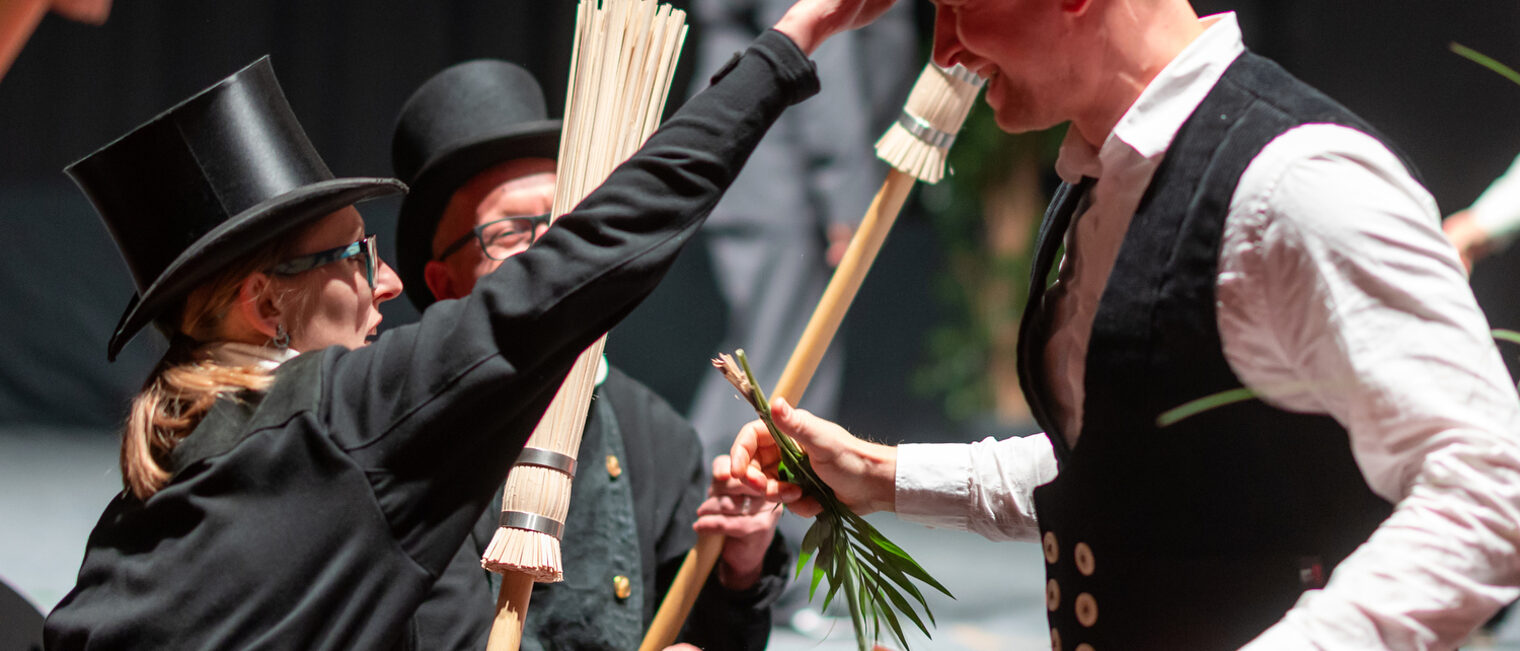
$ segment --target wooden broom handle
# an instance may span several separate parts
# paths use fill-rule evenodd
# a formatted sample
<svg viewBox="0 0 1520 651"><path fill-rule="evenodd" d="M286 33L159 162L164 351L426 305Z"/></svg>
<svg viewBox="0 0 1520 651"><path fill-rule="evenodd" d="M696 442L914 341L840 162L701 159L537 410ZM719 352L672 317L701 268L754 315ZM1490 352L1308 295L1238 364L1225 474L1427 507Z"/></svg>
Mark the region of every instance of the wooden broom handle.
<svg viewBox="0 0 1520 651"><path fill-rule="evenodd" d="M784 397L793 405L798 404L883 244L916 180L913 176L892 168L852 238L842 258L769 398Z"/></svg>
<svg viewBox="0 0 1520 651"><path fill-rule="evenodd" d="M0 78L4 75L50 7L50 0L0 0Z"/></svg>
<svg viewBox="0 0 1520 651"><path fill-rule="evenodd" d="M801 398L902 208L916 178L893 167L869 208L852 239L769 398L783 397L795 405ZM688 615L697 595L720 556L724 537L718 534L702 534L683 563L640 646L638 651L659 651L673 643Z"/></svg>
<svg viewBox="0 0 1520 651"><path fill-rule="evenodd" d="M529 574L518 572L507 572L502 575L495 616L488 639L487 651L517 651L520 646L528 607L534 582Z"/></svg>

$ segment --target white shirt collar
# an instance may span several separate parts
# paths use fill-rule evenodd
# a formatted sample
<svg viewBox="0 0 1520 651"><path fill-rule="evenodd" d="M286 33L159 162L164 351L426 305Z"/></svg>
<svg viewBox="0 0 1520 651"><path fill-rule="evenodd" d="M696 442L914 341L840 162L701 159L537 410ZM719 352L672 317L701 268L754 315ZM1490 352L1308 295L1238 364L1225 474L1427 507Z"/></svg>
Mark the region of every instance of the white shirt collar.
<svg viewBox="0 0 1520 651"><path fill-rule="evenodd" d="M225 341L206 345L202 350L215 362L233 367L256 366L267 371L273 371L286 361L298 355L298 351L287 348L278 348L267 346L260 346L237 342Z"/></svg>
<svg viewBox="0 0 1520 651"><path fill-rule="evenodd" d="M1201 18L1205 31L1186 47L1150 82L1109 133L1101 149L1096 150L1073 130L1068 131L1056 164L1057 173L1068 183L1076 183L1084 176L1099 178L1105 168L1123 160L1132 160L1135 155L1147 160L1157 159L1165 153L1181 126L1196 110L1229 66L1245 50L1234 12Z"/></svg>

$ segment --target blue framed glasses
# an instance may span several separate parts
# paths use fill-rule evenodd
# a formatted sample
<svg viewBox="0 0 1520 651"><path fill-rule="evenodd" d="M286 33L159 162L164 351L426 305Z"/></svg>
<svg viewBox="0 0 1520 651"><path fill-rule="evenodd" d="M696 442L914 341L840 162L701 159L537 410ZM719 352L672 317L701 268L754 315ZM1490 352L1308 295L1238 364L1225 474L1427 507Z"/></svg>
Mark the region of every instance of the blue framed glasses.
<svg viewBox="0 0 1520 651"><path fill-rule="evenodd" d="M373 291L378 261L376 235L370 234L350 244L290 259L270 267L267 272L286 276L298 274L328 264L357 256L362 256L368 285Z"/></svg>
<svg viewBox="0 0 1520 651"><path fill-rule="evenodd" d="M545 226L551 223L550 213L541 215L508 217L491 221L477 226L445 247L434 259L440 261L444 260L468 244L472 239L478 242L484 254L491 260L502 260L534 243L540 226Z"/></svg>

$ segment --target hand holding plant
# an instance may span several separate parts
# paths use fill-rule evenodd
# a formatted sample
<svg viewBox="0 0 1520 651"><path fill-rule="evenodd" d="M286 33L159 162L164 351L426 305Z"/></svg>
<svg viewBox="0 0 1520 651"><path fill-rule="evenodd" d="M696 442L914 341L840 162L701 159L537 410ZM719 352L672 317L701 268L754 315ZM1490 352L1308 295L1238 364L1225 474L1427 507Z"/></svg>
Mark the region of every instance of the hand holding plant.
<svg viewBox="0 0 1520 651"><path fill-rule="evenodd" d="M735 472L747 472L750 460L758 457L763 464L772 451L776 457L778 479L799 486L804 497L816 501L818 509L815 522L804 537L797 567L798 574L809 561L813 561L810 599L820 584L826 577L829 584L822 607L826 608L836 593L843 589L861 651L870 650L872 639L880 639L883 621L893 637L905 650L908 646L898 616L903 614L927 636L931 636L923 620L934 621L923 595L913 580L921 582L949 596L949 592L910 557L846 505L812 467L806 451L776 426L771 407L750 372L742 350L736 353L738 360L723 354L713 363L755 409L775 446L767 449L760 440L743 440L754 433L749 427L734 448ZM837 474L867 476L870 472L867 455L850 455L846 449L842 459L829 459L831 469L843 471ZM889 501L864 499L857 506L863 509L890 508ZM750 476L748 481L765 485L769 495L779 490L773 479ZM777 409L795 421L795 411ZM857 491L856 499L870 491ZM855 440L845 435L841 440Z"/></svg>

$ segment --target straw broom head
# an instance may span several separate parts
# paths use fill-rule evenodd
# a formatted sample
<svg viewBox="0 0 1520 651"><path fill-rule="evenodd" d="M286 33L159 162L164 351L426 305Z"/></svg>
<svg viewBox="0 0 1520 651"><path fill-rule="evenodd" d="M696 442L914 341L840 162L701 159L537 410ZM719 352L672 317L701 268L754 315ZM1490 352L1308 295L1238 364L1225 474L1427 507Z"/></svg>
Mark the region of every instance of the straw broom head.
<svg viewBox="0 0 1520 651"><path fill-rule="evenodd" d="M500 525L482 557L482 567L496 573L517 572L529 575L537 582L556 582L562 580L561 538L568 511L577 455L602 354L604 338L599 340L579 356L508 475L504 491Z"/></svg>
<svg viewBox="0 0 1520 651"><path fill-rule="evenodd" d="M949 149L962 126L985 80L958 64L947 71L931 62L926 66L910 93L903 111L898 119L876 144L877 155L892 166L927 183L935 183L944 176L945 164Z"/></svg>
<svg viewBox="0 0 1520 651"><path fill-rule="evenodd" d="M564 215L600 184L654 132L664 108L679 53L687 32L684 12L651 0L582 0L579 9L558 164L553 216ZM482 566L494 572L527 574L540 583L561 581L563 565L559 543L568 511L575 463L602 354L605 337L581 354L509 473L504 491L501 524L482 558Z"/></svg>

